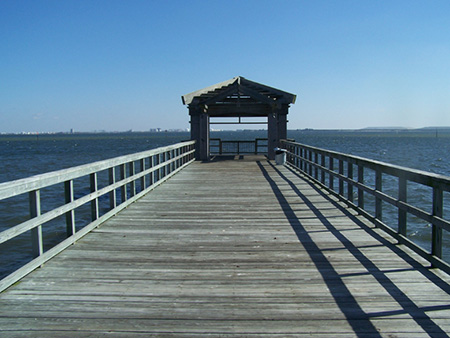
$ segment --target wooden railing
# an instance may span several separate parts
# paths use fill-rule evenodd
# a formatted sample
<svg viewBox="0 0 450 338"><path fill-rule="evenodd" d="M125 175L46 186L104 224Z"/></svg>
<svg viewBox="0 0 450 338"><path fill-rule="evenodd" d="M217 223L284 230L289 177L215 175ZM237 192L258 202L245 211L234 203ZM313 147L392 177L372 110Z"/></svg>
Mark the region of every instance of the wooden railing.
<svg viewBox="0 0 450 338"><path fill-rule="evenodd" d="M444 195L448 203L450 187L450 177L407 168L377 161L326 150L284 140L281 145L287 150L287 163L297 169L370 220L377 226L386 231L401 243L406 245L427 260L434 266L450 273L450 265L442 259L443 237L443 230L450 232L450 221L443 218L444 204ZM430 248L426 249L413 241L408 234L408 227L409 223L431 225ZM417 196L408 193L408 187L421 190L428 194L430 200L417 202ZM389 213L397 218L396 229L383 221L383 213Z"/></svg>
<svg viewBox="0 0 450 338"><path fill-rule="evenodd" d="M29 207L29 219L15 225L0 233L0 244L11 240L26 232L31 232L31 248L34 259L18 269L0 281L0 291L5 289L30 272L60 252L106 220L111 217L166 180L187 165L194 161L195 141L188 141L147 151L88 164L0 184L0 203L17 197L23 201L27 196ZM43 225L59 218L65 218L66 238L48 250L44 252ZM77 212L86 204L90 210L90 221L77 231ZM45 191L45 198L54 200L60 195L62 200L50 209L43 212L41 208L41 191Z"/></svg>
<svg viewBox="0 0 450 338"><path fill-rule="evenodd" d="M267 154L268 138L257 138L254 140L223 140L219 138L210 138L210 155L230 155L253 154Z"/></svg>

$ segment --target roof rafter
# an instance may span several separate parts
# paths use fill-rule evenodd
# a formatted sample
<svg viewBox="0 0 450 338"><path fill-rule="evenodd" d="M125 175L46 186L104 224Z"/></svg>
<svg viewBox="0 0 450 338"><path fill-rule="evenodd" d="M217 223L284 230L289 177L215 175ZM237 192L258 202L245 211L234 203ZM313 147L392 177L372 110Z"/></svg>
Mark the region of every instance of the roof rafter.
<svg viewBox="0 0 450 338"><path fill-rule="evenodd" d="M259 101L267 104L272 105L276 102L275 101L269 97L258 92L254 90L247 87L241 85L240 88L241 92L250 96L255 99Z"/></svg>

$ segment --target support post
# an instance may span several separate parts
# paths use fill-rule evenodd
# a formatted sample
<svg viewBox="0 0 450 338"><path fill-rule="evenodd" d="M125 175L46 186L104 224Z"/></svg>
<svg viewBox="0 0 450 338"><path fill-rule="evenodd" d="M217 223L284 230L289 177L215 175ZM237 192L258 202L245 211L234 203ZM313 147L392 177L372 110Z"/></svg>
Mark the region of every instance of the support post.
<svg viewBox="0 0 450 338"><path fill-rule="evenodd" d="M344 163L342 159L339 159L338 164L339 168L338 169L340 175L338 183L339 188L339 195L344 196L344 182L342 178L342 177L344 174Z"/></svg>
<svg viewBox="0 0 450 338"><path fill-rule="evenodd" d="M204 161L209 160L209 143L210 135L209 114L203 109L198 105L189 105L189 112L191 119L191 139L196 141L196 151L195 155L197 159Z"/></svg>
<svg viewBox="0 0 450 338"><path fill-rule="evenodd" d="M127 199L127 185L125 184L124 183L121 187L121 202L124 203ZM126 177L126 169L125 164L121 164L119 168L120 168L120 180L124 180Z"/></svg>
<svg viewBox="0 0 450 338"><path fill-rule="evenodd" d="M99 207L98 198L96 198L91 201L91 220L94 221L99 218ZM94 173L90 174L90 189L91 193L93 193L97 191L98 186L97 173Z"/></svg>
<svg viewBox="0 0 450 338"><path fill-rule="evenodd" d="M136 195L136 181L134 180L133 179L130 183L130 196L132 197ZM133 161L129 162L129 175L130 177L134 177L135 173L135 163L136 162Z"/></svg>
<svg viewBox="0 0 450 338"><path fill-rule="evenodd" d="M330 190L334 190L334 175L333 177L332 172L334 172L334 158L331 156L329 156L329 172L330 170L329 179L329 188Z"/></svg>
<svg viewBox="0 0 450 338"><path fill-rule="evenodd" d="M360 209L364 209L364 190L360 188L358 188L358 206ZM364 166L362 165L358 165L358 183L363 184L364 184Z"/></svg>
<svg viewBox="0 0 450 338"><path fill-rule="evenodd" d="M66 212L66 229L67 237L74 235L76 231L75 226L75 211L73 210L69 210L71 211ZM69 180L65 182L65 203L68 204L74 201L74 197L73 180Z"/></svg>
<svg viewBox="0 0 450 338"><path fill-rule="evenodd" d="M382 219L382 200L378 197L376 197L375 202L375 217L379 220L381 221ZM375 187L376 191L382 192L382 174L381 170L376 170L375 175Z"/></svg>
<svg viewBox="0 0 450 338"><path fill-rule="evenodd" d="M442 228L438 226L433 224L432 227L432 255L436 256L440 258L442 257L442 245L443 233ZM443 214L443 191L441 187L433 187L433 216L442 218Z"/></svg>
<svg viewBox="0 0 450 338"><path fill-rule="evenodd" d="M110 210L114 209L117 205L117 201L116 199L117 197L116 188L109 193L109 196ZM112 185L116 182L115 167L111 167L113 168L109 168L108 173L109 171L109 184Z"/></svg>
<svg viewBox="0 0 450 338"><path fill-rule="evenodd" d="M140 182L141 189L139 190L141 191L145 190L146 186L146 177L145 175L141 177ZM146 159L144 158L139 161L140 163L140 172L144 172L146 169Z"/></svg>
<svg viewBox="0 0 450 338"><path fill-rule="evenodd" d="M406 211L399 208L398 211L398 233L401 235L406 236L407 234L407 213ZM407 182L405 177L401 176L400 178L399 176L399 181L398 200L401 202L407 202Z"/></svg>
<svg viewBox="0 0 450 338"><path fill-rule="evenodd" d="M325 185L326 180L325 175L325 169L324 171L326 164L326 158L325 154L322 153L321 156L321 168L322 166L321 173L321 183Z"/></svg>
<svg viewBox="0 0 450 338"><path fill-rule="evenodd" d="M209 159L210 128L209 119L209 115L205 113L204 113L200 115L200 137L198 141L199 157L200 160L204 161L208 161Z"/></svg>
<svg viewBox="0 0 450 338"><path fill-rule="evenodd" d="M347 189L348 187L347 194L347 199L351 202L353 202L353 184L349 183L348 184ZM353 165L349 160L347 163L347 176L349 179L353 179Z"/></svg>
<svg viewBox="0 0 450 338"><path fill-rule="evenodd" d="M32 253L35 258L43 254L43 247L42 226L40 225L31 230L32 244ZM34 218L41 215L40 192L39 190L36 190L29 192L30 218Z"/></svg>
<svg viewBox="0 0 450 338"><path fill-rule="evenodd" d="M275 159L275 148L280 146L280 139L287 139L287 115L289 107L288 105L284 105L280 107L272 107L272 113L268 115L268 157L271 161Z"/></svg>
<svg viewBox="0 0 450 338"><path fill-rule="evenodd" d="M274 160L275 158L275 148L278 147L278 142L279 138L278 135L277 118L275 110L273 113L268 115L268 156L269 160Z"/></svg>

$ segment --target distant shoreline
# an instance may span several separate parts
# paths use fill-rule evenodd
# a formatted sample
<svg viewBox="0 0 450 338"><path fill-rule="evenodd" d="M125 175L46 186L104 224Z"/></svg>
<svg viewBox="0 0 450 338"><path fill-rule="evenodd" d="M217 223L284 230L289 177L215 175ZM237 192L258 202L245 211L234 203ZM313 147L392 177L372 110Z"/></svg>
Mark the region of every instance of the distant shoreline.
<svg viewBox="0 0 450 338"><path fill-rule="evenodd" d="M429 127L417 128L395 127L368 127L360 129L316 129L312 128L288 129L288 131L305 132L336 133L346 132L349 133L426 133L450 133L450 126L444 126L442 127ZM153 133L157 134L170 133L184 133L189 132L189 129L159 129L152 129L145 131L135 131L131 130L123 131L81 131L77 132L73 131L66 132L62 131L56 132L39 132L35 131L31 132L0 132L0 136L11 136L15 135L24 136L31 135L29 136L44 135L87 135L94 134L92 135L113 134L142 134ZM260 129L246 129L224 130L211 130L211 132L244 132L261 131L267 129L264 128Z"/></svg>

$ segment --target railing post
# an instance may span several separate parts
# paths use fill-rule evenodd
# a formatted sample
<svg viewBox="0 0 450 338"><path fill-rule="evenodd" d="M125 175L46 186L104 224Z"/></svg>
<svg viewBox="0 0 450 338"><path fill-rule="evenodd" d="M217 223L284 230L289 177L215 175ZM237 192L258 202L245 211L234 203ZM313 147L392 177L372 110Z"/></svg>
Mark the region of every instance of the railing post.
<svg viewBox="0 0 450 338"><path fill-rule="evenodd" d="M170 151L166 151L164 154L164 163L165 161L164 170L164 174L165 172L164 176L167 176L170 172L170 164L166 163L170 160Z"/></svg>
<svg viewBox="0 0 450 338"><path fill-rule="evenodd" d="M359 186L358 188L358 206L360 209L364 209L364 191ZM358 165L358 183L363 184L364 184L364 169L363 165Z"/></svg>
<svg viewBox="0 0 450 338"><path fill-rule="evenodd" d="M136 183L134 179L130 182L130 196L132 197L136 195ZM130 177L134 177L135 173L135 163L136 162L133 161L129 162L129 175Z"/></svg>
<svg viewBox="0 0 450 338"><path fill-rule="evenodd" d="M332 173L334 170L334 158L331 156L329 156L329 171L330 169L329 178L329 188L330 190L334 190L334 177Z"/></svg>
<svg viewBox="0 0 450 338"><path fill-rule="evenodd" d="M74 235L76 231L75 226L75 211L73 210L69 210L71 211L66 212L65 216L66 218L66 229L67 237ZM64 183L65 191L65 203L67 204L72 203L74 199L73 180L69 180Z"/></svg>
<svg viewBox="0 0 450 338"><path fill-rule="evenodd" d="M161 179L162 175L162 168L160 168L155 171L155 182L159 181ZM158 166L161 162L162 154L157 154L159 155L155 155L155 165Z"/></svg>
<svg viewBox="0 0 450 338"><path fill-rule="evenodd" d="M436 256L440 258L442 257L442 237L443 235L442 228L433 224L432 227L432 255ZM442 218L443 214L443 191L441 187L433 187L433 216Z"/></svg>
<svg viewBox="0 0 450 338"><path fill-rule="evenodd" d="M303 166L304 162L303 157L303 149L301 146L297 146L296 149L296 154L297 156L296 161L296 165L299 170L303 172L304 172L304 168Z"/></svg>
<svg viewBox="0 0 450 338"><path fill-rule="evenodd" d="M296 168L297 166L298 160L296 156L297 154L297 147L295 145L291 145L291 153L292 151L291 158L291 162Z"/></svg>
<svg viewBox="0 0 450 338"><path fill-rule="evenodd" d="M166 151L168 152L165 152L165 159L164 157L165 164L164 169L165 167L165 175L166 177L169 173L170 175L170 164L166 163L170 160L170 151Z"/></svg>
<svg viewBox="0 0 450 338"><path fill-rule="evenodd" d="M155 182L155 175L156 175L155 171L152 171L150 174L150 180L149 184L150 186L154 184ZM153 168L155 166L154 155L151 155L149 159L149 164L150 168Z"/></svg>
<svg viewBox="0 0 450 338"><path fill-rule="evenodd" d="M322 153L321 156L321 167L322 165L321 174L321 183L325 185L325 170L322 168L325 168L326 162L326 157L324 153Z"/></svg>
<svg viewBox="0 0 450 338"><path fill-rule="evenodd" d="M301 146L298 146L297 153L298 156L297 161L297 167L301 170L299 171L303 171L303 161L302 157L303 153L303 150Z"/></svg>
<svg viewBox="0 0 450 338"><path fill-rule="evenodd" d="M312 159L312 150L309 150L308 153L308 158L309 162L308 167L308 173L311 177L312 175L313 170Z"/></svg>
<svg viewBox="0 0 450 338"><path fill-rule="evenodd" d="M180 166L184 165L186 162L186 155L185 155L187 148L188 147L184 146L180 149L181 160L180 158Z"/></svg>
<svg viewBox="0 0 450 338"><path fill-rule="evenodd" d="M172 166L171 163L167 163L166 166L166 173L167 175L171 173ZM172 156L172 152L171 151L167 151L166 155L166 160L167 162L171 160Z"/></svg>
<svg viewBox="0 0 450 338"><path fill-rule="evenodd" d="M406 236L407 230L407 211L399 208L398 211L398 233L401 235ZM399 178L398 200L401 202L407 202L407 183L406 178L403 176Z"/></svg>
<svg viewBox="0 0 450 338"><path fill-rule="evenodd" d="M314 167L314 177L317 181L318 177L318 166L317 168L318 160L318 154L315 150L314 155L314 162L316 165Z"/></svg>
<svg viewBox="0 0 450 338"><path fill-rule="evenodd" d="M40 225L31 230L32 248L32 253L35 258L39 256L43 253L43 245L42 230L42 226ZM29 194L30 218L35 218L41 215L40 192L39 190L35 190L28 193Z"/></svg>
<svg viewBox="0 0 450 338"><path fill-rule="evenodd" d="M159 180L163 178L165 175L165 168L163 165L160 169L159 174ZM159 155L159 164L161 164L165 162L165 152L164 152Z"/></svg>
<svg viewBox="0 0 450 338"><path fill-rule="evenodd" d="M342 196L344 195L344 182L341 176L340 178L339 176L339 195ZM343 160L341 159L339 159L339 174L342 176L343 176L344 172L344 167Z"/></svg>
<svg viewBox="0 0 450 338"><path fill-rule="evenodd" d="M179 160L176 160L172 162L172 171L175 171L177 167L177 161ZM177 150L175 149L173 149L172 152L172 159L176 158L177 154Z"/></svg>
<svg viewBox="0 0 450 338"><path fill-rule="evenodd" d="M109 196L110 210L114 209L117 205L116 196L116 189L113 190L109 192ZM113 167L108 169L109 177L109 185L113 185L116 182L115 167Z"/></svg>
<svg viewBox="0 0 450 338"><path fill-rule="evenodd" d="M140 178L141 191L145 190L146 186L146 177L145 175ZM140 160L140 171L141 173L145 171L146 167L145 158L141 159Z"/></svg>
<svg viewBox="0 0 450 338"><path fill-rule="evenodd" d="M353 184L349 183L348 182L347 191L347 197L349 201L353 203ZM349 160L347 163L347 176L349 179L353 179L353 165Z"/></svg>
<svg viewBox="0 0 450 338"><path fill-rule="evenodd" d="M172 166L174 172L178 167L179 159L177 159L175 160L173 161ZM178 149L174 149L172 152L174 160L176 158L177 158L178 154Z"/></svg>
<svg viewBox="0 0 450 338"><path fill-rule="evenodd" d="M98 199L97 197L91 201L91 220L94 221L99 218L99 210ZM93 193L97 191L97 173L93 173L91 174L90 175L90 189L91 193Z"/></svg>
<svg viewBox="0 0 450 338"><path fill-rule="evenodd" d="M382 201L379 197L375 197L375 218L381 221L382 219ZM375 172L375 190L379 192L382 192L382 173L378 168Z"/></svg>
<svg viewBox="0 0 450 338"><path fill-rule="evenodd" d="M172 171L175 171L177 169L178 165L177 166L178 160L179 159L172 161ZM175 159L177 156L177 149L173 149L175 150L172 150L172 155L173 157L171 158Z"/></svg>
<svg viewBox="0 0 450 338"><path fill-rule="evenodd" d="M307 149L303 148L302 149L302 168L305 174L307 174L308 167L307 164Z"/></svg>
<svg viewBox="0 0 450 338"><path fill-rule="evenodd" d="M302 169L305 174L307 174L307 161L306 163L307 157L307 150L304 148L302 148L302 155L301 160L302 158L302 164L301 162Z"/></svg>
<svg viewBox="0 0 450 338"><path fill-rule="evenodd" d="M127 185L125 184L124 183L121 187L121 202L124 203L127 199ZM121 164L120 167L120 180L124 180L126 177L126 168L125 164Z"/></svg>

